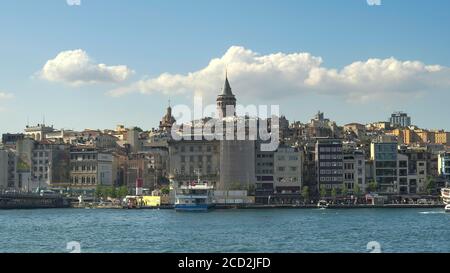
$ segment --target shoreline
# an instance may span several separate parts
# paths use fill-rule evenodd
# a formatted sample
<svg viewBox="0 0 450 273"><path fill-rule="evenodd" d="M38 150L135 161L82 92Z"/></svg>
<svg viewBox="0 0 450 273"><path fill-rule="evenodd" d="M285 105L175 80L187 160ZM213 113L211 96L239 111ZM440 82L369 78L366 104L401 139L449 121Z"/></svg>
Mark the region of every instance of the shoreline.
<svg viewBox="0 0 450 273"><path fill-rule="evenodd" d="M400 209L398 208L407 209L415 209L413 208L430 209L440 208L444 209L445 205L439 204L430 205L418 204L395 204L375 205L371 205L362 204L358 205L330 205L325 209ZM240 210L263 209L320 209L315 205L229 205L222 204L214 206L214 209L225 210ZM175 206L171 205L164 205L162 206L152 207L126 208L119 206L102 206L96 207L82 206L70 207L76 209L108 209L141 210L156 210L160 209L169 210L173 210Z"/></svg>

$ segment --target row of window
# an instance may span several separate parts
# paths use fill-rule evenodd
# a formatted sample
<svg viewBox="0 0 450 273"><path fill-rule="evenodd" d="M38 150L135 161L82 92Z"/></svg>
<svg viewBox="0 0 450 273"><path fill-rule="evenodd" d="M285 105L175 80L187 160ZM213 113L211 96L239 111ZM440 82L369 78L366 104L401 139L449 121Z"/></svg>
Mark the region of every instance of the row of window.
<svg viewBox="0 0 450 273"><path fill-rule="evenodd" d="M295 183L298 182L298 178L296 177L278 177L277 180L279 182L291 183Z"/></svg>
<svg viewBox="0 0 450 273"><path fill-rule="evenodd" d="M291 161L298 161L298 156L288 156L288 160ZM276 158L280 161L282 161L286 160L286 157L282 155L281 155Z"/></svg>
<svg viewBox="0 0 450 273"><path fill-rule="evenodd" d="M297 171L298 168L296 167L290 166L292 167L288 167L288 170L293 172ZM280 166L279 168L278 166L278 171L282 172L286 171L287 168L282 166Z"/></svg>
<svg viewBox="0 0 450 273"><path fill-rule="evenodd" d="M343 166L343 162L320 162L320 167L341 167Z"/></svg>
<svg viewBox="0 0 450 273"><path fill-rule="evenodd" d="M273 154L257 154L257 158L273 158Z"/></svg>
<svg viewBox="0 0 450 273"><path fill-rule="evenodd" d="M202 173L202 169L201 167L197 168L194 168L194 166L190 166L189 169L189 173L192 174L193 174L198 171L201 173ZM209 164L206 168L206 172L207 174L211 174L212 172L212 168ZM181 174L185 174L186 172L186 168L183 164L181 167Z"/></svg>
<svg viewBox="0 0 450 273"><path fill-rule="evenodd" d="M37 167L36 166L33 168L34 172L40 171L41 172L45 172L43 171L48 172L48 167L41 167L43 166Z"/></svg>
<svg viewBox="0 0 450 273"><path fill-rule="evenodd" d="M343 181L343 177L320 177L320 181L323 182L341 182Z"/></svg>
<svg viewBox="0 0 450 273"><path fill-rule="evenodd" d="M44 164L49 164L49 160L47 159L45 160L33 160L33 165Z"/></svg>
<svg viewBox="0 0 450 273"><path fill-rule="evenodd" d="M96 171L96 169L97 169L95 165L72 165L71 170L74 171Z"/></svg>
<svg viewBox="0 0 450 273"><path fill-rule="evenodd" d="M343 159L343 155L341 154L321 154L320 157L321 160L338 160Z"/></svg>
<svg viewBox="0 0 450 273"><path fill-rule="evenodd" d="M319 151L322 153L329 153L342 152L342 147L320 147Z"/></svg>
<svg viewBox="0 0 450 273"><path fill-rule="evenodd" d="M334 169L321 169L320 172L320 174L325 175L339 175L343 174L343 170L339 169L335 170L337 169L332 170Z"/></svg>
<svg viewBox="0 0 450 273"><path fill-rule="evenodd" d="M209 162L213 161L212 160L212 156L211 155L207 155L206 157L206 161ZM204 156L200 155L198 156L197 157L197 161L202 162L204 158ZM191 162L195 162L195 157L193 156L189 156L189 161ZM181 156L181 162L186 162L186 158L188 157L184 156Z"/></svg>
<svg viewBox="0 0 450 273"><path fill-rule="evenodd" d="M71 177L71 183L77 184L81 183L82 184L95 184L96 182L96 178L94 177L84 176L80 177L76 176L75 177Z"/></svg>
<svg viewBox="0 0 450 273"><path fill-rule="evenodd" d="M196 146L189 146L188 150L190 151L188 152L192 152L196 151L201 152L204 150L203 146L200 145ZM217 147L214 146L214 148L211 146L206 146L206 150L207 152L211 152L212 150L217 151ZM181 146L180 149L181 152L186 152L186 146ZM178 147L176 145L175 150L178 151Z"/></svg>
<svg viewBox="0 0 450 273"><path fill-rule="evenodd" d="M92 154L86 154L88 155L84 154L82 155L72 154L71 156L71 160L96 160L96 155L94 154L90 155Z"/></svg>
<svg viewBox="0 0 450 273"><path fill-rule="evenodd" d="M49 155L49 153L47 152L34 152L33 155L35 158L38 157L48 157Z"/></svg>

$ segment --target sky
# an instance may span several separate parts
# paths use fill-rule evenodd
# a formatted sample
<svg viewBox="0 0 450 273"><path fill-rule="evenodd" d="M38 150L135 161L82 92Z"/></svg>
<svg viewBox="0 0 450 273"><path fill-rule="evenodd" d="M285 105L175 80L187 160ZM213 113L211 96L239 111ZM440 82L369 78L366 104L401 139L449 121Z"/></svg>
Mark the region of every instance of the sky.
<svg viewBox="0 0 450 273"><path fill-rule="evenodd" d="M113 128L118 124L146 129L157 127L170 98L171 105L192 105L194 96L202 96L205 103L212 103L221 90L226 70L239 105L279 105L281 112L291 121L307 122L319 110L340 125L352 122L366 123L388 119L392 111L406 111L412 118L412 123L422 128L450 130L450 51L450 0L372 0L372 6L365 0L229 0L225 1L203 0L38 0L0 0L0 133L22 132L25 126L44 122L57 128L81 130L86 128L97 129Z"/></svg>

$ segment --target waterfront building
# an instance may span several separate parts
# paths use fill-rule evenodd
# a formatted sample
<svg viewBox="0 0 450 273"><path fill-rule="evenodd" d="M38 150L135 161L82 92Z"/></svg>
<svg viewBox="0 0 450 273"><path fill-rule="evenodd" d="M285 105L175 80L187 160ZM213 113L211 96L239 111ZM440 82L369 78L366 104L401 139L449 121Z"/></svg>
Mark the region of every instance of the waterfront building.
<svg viewBox="0 0 450 273"><path fill-rule="evenodd" d="M31 156L31 176L33 187L47 187L59 184L67 184L69 181L69 146L62 144L53 144L47 140L34 142L34 145Z"/></svg>
<svg viewBox="0 0 450 273"><path fill-rule="evenodd" d="M261 143L257 141L255 149L255 174L256 178L255 197L255 202L259 204L269 204L270 200L274 195L274 185L275 181L274 176L274 151L263 151L260 149Z"/></svg>
<svg viewBox="0 0 450 273"><path fill-rule="evenodd" d="M334 187L337 190L341 189L343 181L343 147L342 140L336 139L325 138L323 139L317 139L315 149L315 159L317 171L317 179L320 190L323 186L327 191L331 191Z"/></svg>
<svg viewBox="0 0 450 273"><path fill-rule="evenodd" d="M72 147L70 151L70 185L77 187L94 187L98 185L103 185L112 186L116 178L117 171L113 169L113 157L111 152L98 150L95 147L81 146Z"/></svg>
<svg viewBox="0 0 450 273"><path fill-rule="evenodd" d="M426 193L426 183L428 175L428 163L429 154L426 148L422 147L401 147L398 152L405 155L408 157L408 193L413 194Z"/></svg>
<svg viewBox="0 0 450 273"><path fill-rule="evenodd" d="M345 149L343 156L343 166L344 164L343 173L343 182L345 187L347 188L348 192L353 192L357 184L361 192L365 192L366 188L366 174L365 154L363 150L349 149Z"/></svg>
<svg viewBox="0 0 450 273"><path fill-rule="evenodd" d="M374 167L374 178L378 185L380 193L397 193L398 191L397 182L398 184L397 165L398 158L397 147L397 142L371 142L371 159L373 163Z"/></svg>
<svg viewBox="0 0 450 273"><path fill-rule="evenodd" d="M438 174L443 177L448 181L450 181L450 152L443 152L439 154L438 159Z"/></svg>
<svg viewBox="0 0 450 273"><path fill-rule="evenodd" d="M274 191L277 202L285 204L299 202L301 198L302 180L303 153L296 148L284 145L280 145L278 148L273 157L274 161L273 167L274 171L273 173L274 179Z"/></svg>
<svg viewBox="0 0 450 273"><path fill-rule="evenodd" d="M174 177L174 180L181 182L187 182L197 180L199 175L202 179L210 182L217 186L219 180L220 160L220 145L219 141L199 140L182 140L178 141L172 140L169 143L169 175Z"/></svg>
<svg viewBox="0 0 450 273"><path fill-rule="evenodd" d="M0 148L0 189L17 189L19 188L16 169L17 162L17 158L16 154L13 150L9 149L4 149Z"/></svg>
<svg viewBox="0 0 450 273"><path fill-rule="evenodd" d="M411 117L408 116L407 113L401 112L395 112L391 114L390 121L390 126L393 127L407 127L411 125Z"/></svg>

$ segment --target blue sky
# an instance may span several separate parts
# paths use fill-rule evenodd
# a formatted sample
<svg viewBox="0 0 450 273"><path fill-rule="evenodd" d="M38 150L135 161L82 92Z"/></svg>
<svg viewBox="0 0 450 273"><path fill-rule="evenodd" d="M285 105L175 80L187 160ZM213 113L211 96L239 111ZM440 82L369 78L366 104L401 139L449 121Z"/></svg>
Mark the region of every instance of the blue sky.
<svg viewBox="0 0 450 273"><path fill-rule="evenodd" d="M0 133L22 131L28 118L31 124L41 122L44 115L47 123L59 128L111 128L120 123L130 127L136 125L146 129L156 127L170 98L173 104L191 104L194 89L198 88L211 99L221 90L223 70L207 65L216 58L229 67L230 81L239 103L244 105L254 103L279 104L282 113L292 120L308 121L319 108L339 124L385 120L394 110L404 110L412 116L413 123L421 127L450 129L450 108L447 104L450 98L449 70L450 64L450 1L442 0L382 0L381 6L369 6L365 0L294 0L290 1L248 0L221 1L201 0L192 1L148 0L81 0L81 6L69 6L65 0L12 1L0 0ZM322 58L320 64L313 65L313 71L328 70L317 79L312 79L312 84L298 83L295 79L306 75L299 71L287 76L290 70L281 65L299 52L308 52L310 56ZM81 49L79 56L88 58L94 70L102 63L109 67L108 73L95 71L86 75L77 83L73 83L78 74L60 63L75 55L56 57L61 53ZM259 57L272 56L277 53L285 54L280 58L274 58L260 67L277 66L262 72L252 69L246 58L251 58L250 62L260 62ZM379 62L352 66L349 72L341 72L343 68L357 62L365 63L369 59L379 59ZM387 64L394 72L404 76L391 78L383 72ZM111 96L110 90L129 89L118 96ZM374 75L365 86L366 73L375 69ZM169 76L169 82L176 81L176 88L160 77L164 73ZM118 66L126 67L127 74L117 70ZM46 64L51 68L50 72L42 73ZM416 61L423 65L410 65L409 61ZM437 73L431 65L440 65ZM55 59L52 68L47 62ZM355 76L359 82L350 83ZM202 71L208 76L202 79Z"/></svg>

